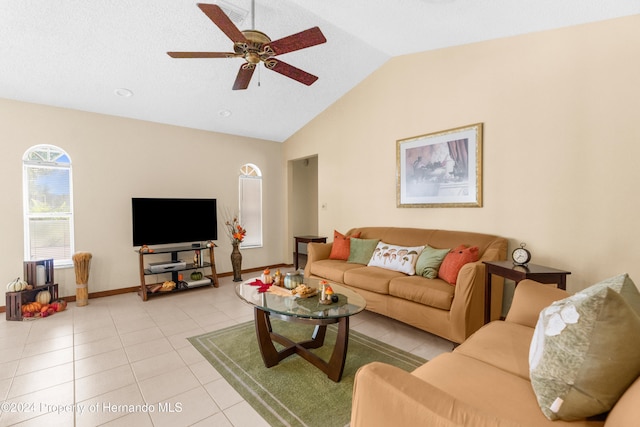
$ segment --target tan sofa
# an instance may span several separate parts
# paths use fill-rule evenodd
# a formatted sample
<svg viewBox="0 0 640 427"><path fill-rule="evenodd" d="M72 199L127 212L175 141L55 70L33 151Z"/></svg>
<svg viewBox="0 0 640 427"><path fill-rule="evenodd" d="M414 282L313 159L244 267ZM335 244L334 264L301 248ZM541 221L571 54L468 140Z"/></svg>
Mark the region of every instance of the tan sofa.
<svg viewBox="0 0 640 427"><path fill-rule="evenodd" d="M622 427L638 425L640 417L640 378L635 381L610 412L595 419L573 421L547 420L539 407L529 379L529 349L539 312L554 301L567 297L567 292L530 280L524 280L517 286L512 306L505 321L494 321L479 330L451 353L442 354L410 373L386 364L375 362L364 366L356 374L353 395L351 427L402 426L424 425L432 427L467 426L521 426Z"/></svg>
<svg viewBox="0 0 640 427"><path fill-rule="evenodd" d="M378 239L391 245L414 246L428 245L439 249L454 248L462 244L479 247L479 261L464 265L460 271L455 287L438 278L430 279L415 275L411 276L383 268L329 259L332 243L309 243L308 248L308 258L305 270L305 277L320 278L346 285L363 296L367 303L366 309L398 320L457 343L461 343L484 324L484 296L485 268L483 261L506 259L507 240L497 236L468 232L410 228L379 227L365 227L348 230L347 236L360 232L360 239ZM502 279L496 278L492 283L492 319L500 318L502 302Z"/></svg>

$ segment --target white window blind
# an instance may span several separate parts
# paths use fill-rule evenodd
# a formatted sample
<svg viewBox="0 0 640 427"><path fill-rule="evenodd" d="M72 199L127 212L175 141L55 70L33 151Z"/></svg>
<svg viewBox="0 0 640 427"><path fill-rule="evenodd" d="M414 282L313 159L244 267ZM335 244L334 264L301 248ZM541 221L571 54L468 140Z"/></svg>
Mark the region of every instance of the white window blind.
<svg viewBox="0 0 640 427"><path fill-rule="evenodd" d="M239 245L243 248L260 247L263 245L262 220L262 178L259 169L254 165L245 165L242 169L242 174L239 179L240 221L243 226L247 231L244 241Z"/></svg>
<svg viewBox="0 0 640 427"><path fill-rule="evenodd" d="M72 174L70 158L64 151L57 147L49 145L39 145L29 149L23 157L23 200L24 220L25 260L33 260L53 258L56 266L72 264L73 244L73 229Z"/></svg>

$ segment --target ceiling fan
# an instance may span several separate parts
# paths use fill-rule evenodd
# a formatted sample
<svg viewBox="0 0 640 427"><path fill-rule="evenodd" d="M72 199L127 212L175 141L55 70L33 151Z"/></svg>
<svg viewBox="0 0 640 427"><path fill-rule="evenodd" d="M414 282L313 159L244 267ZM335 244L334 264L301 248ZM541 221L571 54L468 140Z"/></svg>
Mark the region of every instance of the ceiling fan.
<svg viewBox="0 0 640 427"><path fill-rule="evenodd" d="M225 34L234 43L233 52L166 52L171 58L242 58L246 61L240 68L233 86L233 90L241 90L247 88L257 65L261 62L269 69L309 86L316 81L318 77L273 57L283 54L325 43L326 39L318 27L314 27L304 31L273 41L264 33L255 29L240 31L226 14L218 5L198 3L197 5Z"/></svg>

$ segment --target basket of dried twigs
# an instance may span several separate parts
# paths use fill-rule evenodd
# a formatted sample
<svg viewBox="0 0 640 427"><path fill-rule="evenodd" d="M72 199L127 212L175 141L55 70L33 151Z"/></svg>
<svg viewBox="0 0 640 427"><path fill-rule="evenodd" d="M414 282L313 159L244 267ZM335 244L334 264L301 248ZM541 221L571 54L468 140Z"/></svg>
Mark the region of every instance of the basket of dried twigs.
<svg viewBox="0 0 640 427"><path fill-rule="evenodd" d="M78 252L73 255L73 259L76 281L76 306L84 306L88 304L88 285L90 265L92 254L87 252Z"/></svg>

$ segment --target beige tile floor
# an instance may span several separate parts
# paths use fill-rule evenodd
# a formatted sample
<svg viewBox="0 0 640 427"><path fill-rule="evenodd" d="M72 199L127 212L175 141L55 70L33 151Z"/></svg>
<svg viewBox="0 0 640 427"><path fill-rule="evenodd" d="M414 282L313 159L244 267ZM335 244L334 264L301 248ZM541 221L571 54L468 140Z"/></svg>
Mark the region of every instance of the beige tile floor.
<svg viewBox="0 0 640 427"><path fill-rule="evenodd" d="M66 310L44 319L20 322L0 320L0 426L154 426L267 426L266 422L236 393L220 375L190 344L186 338L253 319L252 308L236 298L231 277L224 277L219 288L204 288L142 302L136 293L131 293L89 300L89 306L77 307L72 302ZM452 343L393 320L368 312L363 312L351 318L350 324L353 329L428 359L452 349Z"/></svg>

